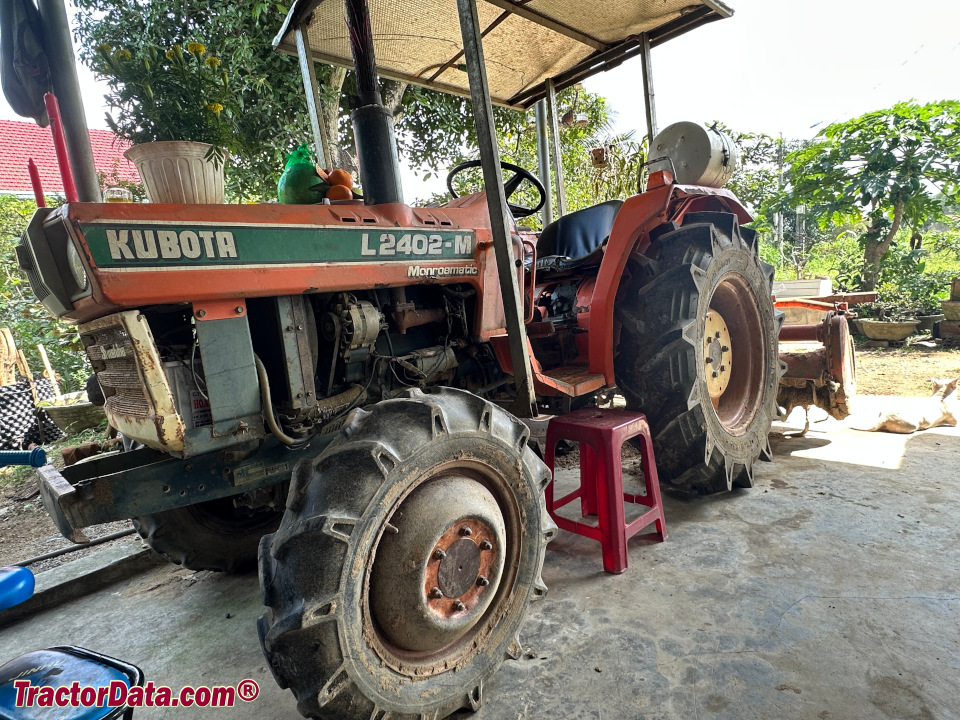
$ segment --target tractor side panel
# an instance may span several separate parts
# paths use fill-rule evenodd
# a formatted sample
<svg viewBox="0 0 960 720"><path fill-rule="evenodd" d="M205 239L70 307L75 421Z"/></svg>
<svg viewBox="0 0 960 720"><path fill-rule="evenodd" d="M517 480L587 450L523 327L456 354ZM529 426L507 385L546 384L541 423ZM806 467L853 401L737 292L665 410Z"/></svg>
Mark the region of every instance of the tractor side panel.
<svg viewBox="0 0 960 720"><path fill-rule="evenodd" d="M413 208L403 205L366 206L355 204L322 206L240 205L75 204L66 206L65 224L91 278L92 292L63 317L71 322L85 322L123 308L138 308L148 305L304 294L314 292L351 291L425 284L468 283L476 289L481 300L473 329L479 337L488 338L505 332L492 239L483 195L474 195L449 208Z"/></svg>

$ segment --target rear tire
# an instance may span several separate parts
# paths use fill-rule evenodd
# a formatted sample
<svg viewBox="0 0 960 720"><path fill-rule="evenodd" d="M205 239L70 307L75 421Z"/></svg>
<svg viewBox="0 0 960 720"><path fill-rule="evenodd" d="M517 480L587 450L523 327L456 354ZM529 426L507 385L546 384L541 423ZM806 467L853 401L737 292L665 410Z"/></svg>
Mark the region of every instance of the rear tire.
<svg viewBox="0 0 960 720"><path fill-rule="evenodd" d="M705 494L752 486L752 464L765 451L769 457L768 433L777 411L776 400L780 367L778 356L778 323L770 296L771 270L759 263L753 233L741 233L735 216L728 213L688 213L682 227L662 228L646 253L646 261L630 264L631 277L619 294L616 309L622 327L619 350L615 363L617 384L627 400L627 407L646 413L653 434L659 477L668 485L684 493Z"/></svg>
<svg viewBox="0 0 960 720"><path fill-rule="evenodd" d="M281 511L266 509L248 512L233 507L233 499L229 497L153 514L134 517L132 521L138 533L152 549L174 563L191 570L207 570L230 573L242 572L255 567L260 538L278 528L282 515Z"/></svg>
<svg viewBox="0 0 960 720"><path fill-rule="evenodd" d="M351 413L339 437L313 462L300 462L295 470L280 530L260 542L261 598L268 609L258 623L261 646L278 685L293 690L300 713L310 718L418 720L443 718L462 707L479 708L484 682L507 657L518 658L521 651L518 634L530 602L545 595L541 572L546 544L556 531L543 506L542 493L551 475L527 445L528 429L504 410L468 392L438 387L427 391L407 390L402 396Z"/></svg>

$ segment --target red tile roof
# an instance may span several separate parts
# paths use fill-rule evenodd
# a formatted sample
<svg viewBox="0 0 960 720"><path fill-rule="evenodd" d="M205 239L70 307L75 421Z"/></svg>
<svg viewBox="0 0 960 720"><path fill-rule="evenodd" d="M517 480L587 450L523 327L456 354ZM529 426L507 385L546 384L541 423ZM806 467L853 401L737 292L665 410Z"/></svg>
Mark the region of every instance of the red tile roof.
<svg viewBox="0 0 960 720"><path fill-rule="evenodd" d="M50 128L42 128L31 122L0 120L0 193L33 193L26 162L32 157L37 166L44 192L48 194L63 194L63 187L56 159ZM122 152L131 145L107 130L91 129L89 133L96 168L111 178L115 169L118 179L140 183L140 178L134 166L124 158Z"/></svg>

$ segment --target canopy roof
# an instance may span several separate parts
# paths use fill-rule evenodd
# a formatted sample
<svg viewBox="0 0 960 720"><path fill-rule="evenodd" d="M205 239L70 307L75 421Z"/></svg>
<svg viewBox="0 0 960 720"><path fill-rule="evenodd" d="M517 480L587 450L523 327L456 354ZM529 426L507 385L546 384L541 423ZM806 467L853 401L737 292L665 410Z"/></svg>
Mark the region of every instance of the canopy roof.
<svg viewBox="0 0 960 720"><path fill-rule="evenodd" d="M494 103L524 109L545 96L545 80L553 78L558 90L638 55L642 49L641 34L646 33L653 47L706 23L731 16L734 11L717 0L605 0L597 4L571 0L477 0L491 95ZM456 0L369 0L378 73L384 77L461 95L469 95L469 85L462 58L462 44ZM296 55L295 28L307 19L307 35L314 59L323 63L353 67L343 0L295 0L275 43L278 50Z"/></svg>

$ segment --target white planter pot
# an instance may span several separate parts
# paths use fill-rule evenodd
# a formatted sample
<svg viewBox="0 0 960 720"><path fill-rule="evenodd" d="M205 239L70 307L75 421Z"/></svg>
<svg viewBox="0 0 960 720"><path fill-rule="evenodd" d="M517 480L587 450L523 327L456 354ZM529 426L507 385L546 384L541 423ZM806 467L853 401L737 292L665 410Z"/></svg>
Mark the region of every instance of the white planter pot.
<svg viewBox="0 0 960 720"><path fill-rule="evenodd" d="M224 165L204 159L212 145L188 141L161 141L136 145L124 152L124 156L135 165L144 183L148 199L154 203L202 204L224 204Z"/></svg>

